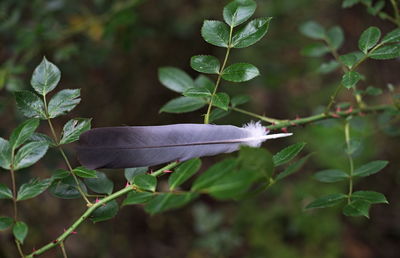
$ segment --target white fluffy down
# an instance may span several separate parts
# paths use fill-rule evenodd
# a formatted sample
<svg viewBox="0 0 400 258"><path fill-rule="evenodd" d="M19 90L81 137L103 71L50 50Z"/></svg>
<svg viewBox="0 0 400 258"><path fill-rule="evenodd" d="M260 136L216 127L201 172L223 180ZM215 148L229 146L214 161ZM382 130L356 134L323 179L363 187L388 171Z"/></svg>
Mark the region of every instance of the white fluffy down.
<svg viewBox="0 0 400 258"><path fill-rule="evenodd" d="M267 138L265 136L267 135L269 131L263 126L262 125L260 121L256 122L252 121L243 126L243 129L247 130L248 136L246 137L250 138L248 142L246 142L246 145L253 147L259 147L263 141L264 142Z"/></svg>

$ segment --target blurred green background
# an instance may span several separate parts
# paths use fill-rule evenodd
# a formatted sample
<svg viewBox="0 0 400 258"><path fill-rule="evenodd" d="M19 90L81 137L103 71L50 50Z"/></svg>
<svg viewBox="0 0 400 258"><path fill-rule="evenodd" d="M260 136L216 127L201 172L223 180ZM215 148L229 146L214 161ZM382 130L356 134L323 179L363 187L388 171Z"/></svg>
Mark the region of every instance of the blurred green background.
<svg viewBox="0 0 400 258"><path fill-rule="evenodd" d="M71 257L351 257L398 257L400 250L400 205L398 137L391 137L378 128L375 115L352 120L353 135L362 140L363 148L356 158L356 164L375 159L390 160L390 165L381 173L367 178L355 186L356 190L368 189L384 193L391 204L373 206L369 219L344 217L337 208L307 212L303 211L305 205L315 197L345 189L345 184L326 185L312 180L312 173L329 168L348 168L343 150L344 136L342 122L328 121L294 129L295 136L289 139L269 142L264 145L273 153L291 143L307 141L306 153L316 152L300 172L258 196L237 202L221 202L205 197L181 209L150 217L138 206L123 207L115 219L94 225L87 221L65 244ZM177 95L162 86L157 80L157 69L161 66L177 66L194 77L198 74L189 68L190 56L197 54L210 54L223 58L224 50L205 43L199 34L203 19L222 19L222 8L229 1L201 0L148 0L118 1L94 0L90 1L64 0L0 0L0 135L6 137L23 118L16 110L12 91L28 89L31 73L44 55L62 70L61 88L82 88L82 103L69 116L57 120L57 130L71 117L93 117L92 127L127 125L153 125L190 122L201 123L204 110L180 115L158 113L161 106ZM361 4L349 9L341 9L342 1L292 0L259 0L256 16L274 16L268 34L262 41L247 49L233 50L231 61L251 62L260 69L262 76L249 83L233 85L225 82L221 87L225 92L250 94L252 100L245 108L253 112L283 119L309 115L324 106L340 79L340 71L327 75L315 72L321 63L331 59L328 55L323 58L308 58L300 54L302 48L312 42L298 32L299 25L309 20L315 20L327 27L339 24L344 30L346 38L342 53L356 50L358 37L365 28L375 25L385 32L395 29L393 25L367 13ZM59 200L47 193L20 205L20 215L31 227L24 247L27 251L41 246L59 235L84 209L82 200ZM400 81L398 60L384 62L370 61L360 68L368 78L366 84L385 89L388 82L398 87ZM50 171L65 166L55 151L50 151L43 161L28 170L19 172L18 179L21 183L31 176L49 177ZM0 257L17 257L10 232L0 232ZM234 113L216 123L240 125L249 121L249 117ZM123 173L107 172L119 188L125 185ZM389 103L390 96L386 93L369 101L373 103ZM0 200L0 213L11 213L11 203ZM212 157L203 159L203 170L221 158ZM40 257L61 257L61 251L54 249ZM0 181L9 184L9 176L5 171L0 171ZM351 101L351 95L344 91L339 97L345 101ZM69 145L68 154L74 159L74 147ZM39 131L49 133L44 125Z"/></svg>

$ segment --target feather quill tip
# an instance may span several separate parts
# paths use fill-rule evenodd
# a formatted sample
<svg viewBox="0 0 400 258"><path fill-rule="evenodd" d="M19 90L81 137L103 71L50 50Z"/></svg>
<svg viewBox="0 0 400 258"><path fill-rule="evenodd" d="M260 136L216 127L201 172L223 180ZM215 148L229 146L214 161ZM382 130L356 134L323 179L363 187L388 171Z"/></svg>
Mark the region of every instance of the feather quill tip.
<svg viewBox="0 0 400 258"><path fill-rule="evenodd" d="M284 133L274 134L268 135L269 131L267 128L262 125L260 121L256 122L252 121L241 127L247 131L249 135L249 139L246 143L246 145L253 147L258 147L262 144L261 143L269 139L274 139L278 138L287 137L293 135L292 133Z"/></svg>

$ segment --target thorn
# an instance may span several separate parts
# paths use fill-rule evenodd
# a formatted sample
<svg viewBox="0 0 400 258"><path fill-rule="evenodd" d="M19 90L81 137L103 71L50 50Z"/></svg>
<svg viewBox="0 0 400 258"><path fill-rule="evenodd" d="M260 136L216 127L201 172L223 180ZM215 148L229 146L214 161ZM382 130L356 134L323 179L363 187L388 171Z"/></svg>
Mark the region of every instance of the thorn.
<svg viewBox="0 0 400 258"><path fill-rule="evenodd" d="M96 197L95 203L98 203L100 200Z"/></svg>
<svg viewBox="0 0 400 258"><path fill-rule="evenodd" d="M32 249L32 252L36 252L36 248L34 246Z"/></svg>
<svg viewBox="0 0 400 258"><path fill-rule="evenodd" d="M352 112L353 112L353 108L351 105L348 110L345 112L348 114Z"/></svg>
<svg viewBox="0 0 400 258"><path fill-rule="evenodd" d="M76 231L72 231L71 234L75 235L75 234L79 233Z"/></svg>
<svg viewBox="0 0 400 258"><path fill-rule="evenodd" d="M282 128L281 127L281 131L285 133L288 133L288 131L286 127Z"/></svg>
<svg viewBox="0 0 400 258"><path fill-rule="evenodd" d="M164 170L163 173L172 173L174 171L170 170Z"/></svg>
<svg viewBox="0 0 400 258"><path fill-rule="evenodd" d="M179 159L174 162L179 163L181 162L181 161Z"/></svg>
<svg viewBox="0 0 400 258"><path fill-rule="evenodd" d="M153 169L150 169L150 170L145 173L147 174L152 174L153 173Z"/></svg>
<svg viewBox="0 0 400 258"><path fill-rule="evenodd" d="M125 188L130 186L130 182L128 181L127 180L125 187Z"/></svg>
<svg viewBox="0 0 400 258"><path fill-rule="evenodd" d="M299 120L300 119L299 115L296 115L296 116L295 120Z"/></svg>
<svg viewBox="0 0 400 258"><path fill-rule="evenodd" d="M58 242L57 238L56 240L53 240L52 243L56 244Z"/></svg>
<svg viewBox="0 0 400 258"><path fill-rule="evenodd" d="M331 116L335 118L341 118L339 117L341 116L336 113L331 113Z"/></svg>
<svg viewBox="0 0 400 258"><path fill-rule="evenodd" d="M341 112L341 108L339 107L336 108L336 113Z"/></svg>

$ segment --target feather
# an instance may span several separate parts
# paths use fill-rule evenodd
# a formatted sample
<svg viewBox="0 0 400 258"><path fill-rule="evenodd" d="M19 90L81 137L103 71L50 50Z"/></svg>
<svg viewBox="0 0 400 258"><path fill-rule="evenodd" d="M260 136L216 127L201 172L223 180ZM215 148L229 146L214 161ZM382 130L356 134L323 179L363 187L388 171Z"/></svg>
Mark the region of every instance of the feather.
<svg viewBox="0 0 400 258"><path fill-rule="evenodd" d="M241 128L229 125L189 124L178 124L159 126L135 126L115 127L95 128L84 133L80 136L79 143L77 150L78 159L82 165L90 169L105 168L123 168L152 166L177 160L182 161L197 157L210 156L222 153L229 153L237 150L243 145L258 147L266 140L289 136L292 134L285 133L268 135L266 128L262 126L260 122L256 123L252 122Z"/></svg>

